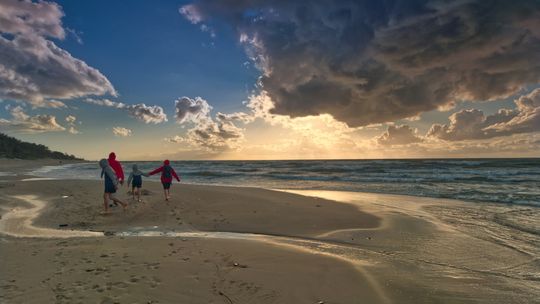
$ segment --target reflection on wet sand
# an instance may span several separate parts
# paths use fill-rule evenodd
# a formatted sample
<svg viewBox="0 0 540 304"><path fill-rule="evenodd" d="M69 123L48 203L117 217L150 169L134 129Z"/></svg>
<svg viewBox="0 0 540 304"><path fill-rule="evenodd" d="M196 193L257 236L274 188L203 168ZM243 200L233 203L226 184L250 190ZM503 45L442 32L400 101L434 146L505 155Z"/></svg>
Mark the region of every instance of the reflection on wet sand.
<svg viewBox="0 0 540 304"><path fill-rule="evenodd" d="M47 238L62 238L85 237L94 237L103 236L103 233L90 231L69 230L51 229L52 228L37 227L33 225L34 220L39 216L41 211L46 207L46 203L35 196L31 195L22 195L12 197L12 199L20 201L30 206L27 208L20 206L11 209L2 215L0 222L0 233L16 237Z"/></svg>
<svg viewBox="0 0 540 304"><path fill-rule="evenodd" d="M312 237L219 231L198 231L187 224L181 229L162 228L158 226L121 228L114 231L100 232L68 230L35 227L32 223L47 204L34 196L14 196L13 199L29 204L30 208L17 207L5 213L0 221L0 232L18 237L59 238L93 237L107 235L119 237L163 237L254 241L312 254L326 256L351 263L369 285L381 303L390 303L401 294L410 294L414 291L438 289L436 298L479 300L491 299L493 303L506 303L515 296L525 300L535 298L540 292L537 283L539 279L539 235L534 233L534 224L538 217L537 210L525 207L512 207L484 204L471 204L450 200L439 200L404 196L326 191L287 191L297 194L317 197L354 205L362 211L376 215L382 219L382 225L375 228L351 228L328 231ZM518 222L507 219L509 213L519 215L525 226L521 227Z"/></svg>

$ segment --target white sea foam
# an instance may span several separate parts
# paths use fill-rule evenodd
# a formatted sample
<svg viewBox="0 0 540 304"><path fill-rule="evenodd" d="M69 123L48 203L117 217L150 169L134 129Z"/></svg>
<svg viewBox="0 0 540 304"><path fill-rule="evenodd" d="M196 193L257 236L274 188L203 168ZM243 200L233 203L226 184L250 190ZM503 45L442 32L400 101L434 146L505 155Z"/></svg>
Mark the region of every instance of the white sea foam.
<svg viewBox="0 0 540 304"><path fill-rule="evenodd" d="M538 190L540 186L540 159L486 159L482 160L367 160L309 161L178 161L171 163L181 176L184 183L272 188L327 190L396 194L442 198L451 198L469 201L494 202L536 206L540 206L540 198ZM68 179L99 179L101 171L96 162L91 162L57 166L48 166L31 173L35 176ZM162 162L137 162L140 170L147 172L160 166ZM128 175L133 162L123 162L124 169Z"/></svg>

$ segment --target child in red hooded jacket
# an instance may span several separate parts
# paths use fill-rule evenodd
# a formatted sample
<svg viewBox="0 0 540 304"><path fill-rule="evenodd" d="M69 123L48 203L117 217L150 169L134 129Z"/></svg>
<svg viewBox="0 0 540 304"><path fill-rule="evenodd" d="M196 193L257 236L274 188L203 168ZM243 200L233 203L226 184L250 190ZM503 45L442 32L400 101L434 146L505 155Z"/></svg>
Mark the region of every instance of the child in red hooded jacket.
<svg viewBox="0 0 540 304"><path fill-rule="evenodd" d="M170 165L170 164L169 160L165 160L164 165L156 169L149 173L149 175L153 175L157 173L161 172L161 181L163 186L165 197L165 199L167 202L170 198L170 187L173 180L173 176L179 183L180 179L173 168Z"/></svg>
<svg viewBox="0 0 540 304"><path fill-rule="evenodd" d="M124 179L124 174L121 163L120 162L116 160L116 156L114 152L111 152L109 155L108 162L111 167L114 171L117 177L120 184L123 185Z"/></svg>

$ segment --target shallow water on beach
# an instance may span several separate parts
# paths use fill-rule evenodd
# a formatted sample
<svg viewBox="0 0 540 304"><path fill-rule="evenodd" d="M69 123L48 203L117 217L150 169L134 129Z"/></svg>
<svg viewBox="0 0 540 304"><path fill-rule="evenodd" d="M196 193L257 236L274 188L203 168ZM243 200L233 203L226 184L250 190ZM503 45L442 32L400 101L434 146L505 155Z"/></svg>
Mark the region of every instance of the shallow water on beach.
<svg viewBox="0 0 540 304"><path fill-rule="evenodd" d="M269 235L244 232L210 231L199 231L189 226L183 226L182 230L166 228L158 226L144 227L128 227L124 230L114 231L84 231L35 227L32 223L45 206L45 202L34 196L17 196L12 198L27 203L30 207L18 207L5 213L0 221L0 231L6 234L18 237L35 237L54 238L114 236L127 237L158 237L239 239L279 244L316 253L329 255L355 263L363 261L366 250L372 253L386 254L394 249L410 256L405 258L425 261L432 260L439 264L455 268L481 267L489 264L492 269L487 272L502 275L511 275L516 279L540 280L540 274L537 270L540 257L540 215L538 207L508 206L493 204L476 205L450 200L436 200L396 195L373 194L337 191L291 190L277 190L355 205L362 210L382 217L387 220L378 228L354 228L343 230L331 231L312 238L304 238L285 235ZM427 247L419 251L417 247L427 238L434 238ZM496 259L513 257L512 265L506 265ZM448 255L447 248L457 250L454 255ZM376 239L377 246L373 246L372 239ZM482 252L488 248L490 252Z"/></svg>
<svg viewBox="0 0 540 304"><path fill-rule="evenodd" d="M388 282L395 282L394 290L412 290L408 275L414 274L414 284L430 290L439 285L449 292L453 290L472 299L497 299L497 303L507 303L509 293L503 290L526 291L521 297L525 299L540 292L537 283L540 279L539 271L540 267L540 236L535 230L539 225L538 207L492 204L470 204L458 201L405 196L336 191L315 191L287 190L292 193L334 200L338 202L356 205L362 210L384 219L380 227L347 229L331 231L308 238L291 235L272 235L243 232L211 231L198 231L189 225L175 228L158 226L142 227L118 227L118 230L101 232L43 228L32 226L33 220L45 206L45 202L34 196L15 196L11 198L27 205L13 208L0 218L0 228L3 232L16 237L50 238L113 237L127 238L150 237L245 240L252 242L261 242L293 250L335 258L351 263L376 289L389 290ZM478 289L474 288L475 284L489 286ZM468 293L473 289L479 291L475 296ZM498 291L505 299L498 299Z"/></svg>
<svg viewBox="0 0 540 304"><path fill-rule="evenodd" d="M184 183L199 184L245 186L268 188L307 190L330 190L395 194L454 199L477 202L493 202L498 203L540 206L540 159L448 159L446 160L346 160L266 161L175 161L171 163L180 174ZM47 166L30 173L42 177L76 179L99 179L100 170L95 162L56 166ZM161 165L161 162L137 162L141 170L148 171ZM124 169L128 174L133 162L123 162Z"/></svg>

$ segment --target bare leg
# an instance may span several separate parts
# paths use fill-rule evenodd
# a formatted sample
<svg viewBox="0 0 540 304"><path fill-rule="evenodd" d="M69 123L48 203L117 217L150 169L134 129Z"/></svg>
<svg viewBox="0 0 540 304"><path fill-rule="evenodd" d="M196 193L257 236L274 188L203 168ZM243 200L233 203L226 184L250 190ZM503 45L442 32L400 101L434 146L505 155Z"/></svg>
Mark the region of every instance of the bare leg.
<svg viewBox="0 0 540 304"><path fill-rule="evenodd" d="M168 201L167 189L164 189L164 192L165 200Z"/></svg>
<svg viewBox="0 0 540 304"><path fill-rule="evenodd" d="M128 205L117 198L113 197L110 198L113 200L113 201L118 203L121 204L125 212L125 208L126 209Z"/></svg>
<svg viewBox="0 0 540 304"><path fill-rule="evenodd" d="M108 193L104 193L104 197L103 195L104 201L104 209L105 213L108 213Z"/></svg>
<svg viewBox="0 0 540 304"><path fill-rule="evenodd" d="M133 187L132 188L132 197L134 201L135 199L135 189L137 188Z"/></svg>
<svg viewBox="0 0 540 304"><path fill-rule="evenodd" d="M140 195L141 197L141 189L139 188L137 188L137 194L138 202L142 201L141 200Z"/></svg>

